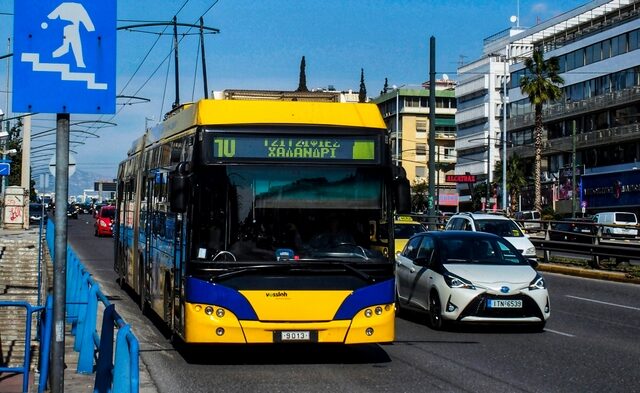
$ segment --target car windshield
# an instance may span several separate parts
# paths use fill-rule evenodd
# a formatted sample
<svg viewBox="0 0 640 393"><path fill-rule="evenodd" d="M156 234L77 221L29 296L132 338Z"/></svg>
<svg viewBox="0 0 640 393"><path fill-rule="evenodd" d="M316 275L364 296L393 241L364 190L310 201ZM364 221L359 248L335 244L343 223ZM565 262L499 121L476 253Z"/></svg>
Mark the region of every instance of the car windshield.
<svg viewBox="0 0 640 393"><path fill-rule="evenodd" d="M521 231L519 227L513 221L506 219L476 219L475 223L477 231L490 233L495 234L499 236L506 237L520 237L524 236Z"/></svg>
<svg viewBox="0 0 640 393"><path fill-rule="evenodd" d="M447 238L440 241L440 259L443 264L467 264L490 265L528 265L528 263L517 250L507 242L501 239L492 239L472 237L467 237L463 238Z"/></svg>
<svg viewBox="0 0 640 393"><path fill-rule="evenodd" d="M102 209L100 215L101 217L106 218L111 218L111 219L115 217L115 209Z"/></svg>
<svg viewBox="0 0 640 393"><path fill-rule="evenodd" d="M426 232L425 228L421 225L417 223L413 224L394 224L394 234L396 239L408 239L412 236L417 233Z"/></svg>

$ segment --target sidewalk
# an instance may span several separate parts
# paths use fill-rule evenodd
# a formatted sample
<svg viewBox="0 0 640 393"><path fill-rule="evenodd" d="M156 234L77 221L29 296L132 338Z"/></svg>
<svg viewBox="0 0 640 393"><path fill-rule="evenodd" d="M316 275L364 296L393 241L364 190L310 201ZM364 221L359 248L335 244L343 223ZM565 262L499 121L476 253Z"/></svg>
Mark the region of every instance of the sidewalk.
<svg viewBox="0 0 640 393"><path fill-rule="evenodd" d="M548 272L568 275L587 278L612 281L621 282L640 284L640 278L631 277L626 273L613 271L592 269L569 265L570 264L550 263L540 262L537 269L544 272Z"/></svg>
<svg viewBox="0 0 640 393"><path fill-rule="evenodd" d="M67 322L65 338L65 358L64 381L64 393L79 393L92 392L94 387L95 379L95 372L87 375L76 373L79 354L73 350L75 336L70 335L71 325ZM4 241L4 247L10 247L11 241L30 240L37 244L39 230L39 226L31 226L29 230L8 230L0 227L0 240ZM2 373L0 376L0 393L7 393L22 392L23 374L18 374ZM150 376L149 372L146 366L140 357L139 362L139 392L144 393L157 393L158 391ZM37 370L31 370L29 374L29 392L37 392L37 386L40 375ZM39 353L35 353L33 357L39 356ZM0 335L0 345L2 342ZM4 360L0 356L0 361Z"/></svg>

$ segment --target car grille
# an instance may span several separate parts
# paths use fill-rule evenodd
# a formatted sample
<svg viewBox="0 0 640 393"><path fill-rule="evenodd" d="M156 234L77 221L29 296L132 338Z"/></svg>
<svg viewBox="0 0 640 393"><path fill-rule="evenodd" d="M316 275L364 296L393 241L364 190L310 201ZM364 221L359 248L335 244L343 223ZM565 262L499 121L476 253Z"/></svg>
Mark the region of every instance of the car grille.
<svg viewBox="0 0 640 393"><path fill-rule="evenodd" d="M541 311L535 301L531 298L522 294L510 296L506 296L482 294L469 303L460 315L459 319L469 316L483 317L488 318L518 318L537 317L543 319ZM516 300L522 300L523 308L487 308L486 304L488 298L493 299Z"/></svg>

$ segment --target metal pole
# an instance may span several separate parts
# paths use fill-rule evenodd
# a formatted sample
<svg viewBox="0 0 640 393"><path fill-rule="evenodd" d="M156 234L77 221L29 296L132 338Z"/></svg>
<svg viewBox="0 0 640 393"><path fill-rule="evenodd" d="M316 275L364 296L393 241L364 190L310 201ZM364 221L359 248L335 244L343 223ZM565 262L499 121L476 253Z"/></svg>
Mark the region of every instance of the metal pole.
<svg viewBox="0 0 640 393"><path fill-rule="evenodd" d="M429 197L431 198L432 202L429 209L429 220L432 224L430 227L431 230L436 230L434 219L435 215L433 199L435 196L435 137L436 87L436 41L434 36L430 36L430 65L429 120L429 138L428 142L429 146Z"/></svg>
<svg viewBox="0 0 640 393"><path fill-rule="evenodd" d="M52 393L64 393L64 367L65 345L66 274L67 252L67 218L68 180L70 114L60 113L57 116L55 185L56 195L54 222L55 226L55 249L53 287L53 330L52 335L53 339L51 365Z"/></svg>
<svg viewBox="0 0 640 393"><path fill-rule="evenodd" d="M175 99L174 108L179 106L180 102L179 91L179 65L178 46L177 23L177 18L175 15L173 18L173 23L174 45L174 56L175 68L174 66L175 74Z"/></svg>
<svg viewBox="0 0 640 393"><path fill-rule="evenodd" d="M396 166L400 165L399 164L399 109L400 111L399 104L399 88L396 87L396 111L395 132L395 146Z"/></svg>
<svg viewBox="0 0 640 393"><path fill-rule="evenodd" d="M572 203L571 201L572 207L572 218L575 218L576 214L576 120L573 120L572 123Z"/></svg>
<svg viewBox="0 0 640 393"><path fill-rule="evenodd" d="M491 144L490 131L488 131L487 140L487 172L486 195L486 199L485 210L489 211L490 197L490 182L491 184L490 174Z"/></svg>
<svg viewBox="0 0 640 393"><path fill-rule="evenodd" d="M502 208L504 212L508 212L508 203L507 180L507 107L508 103L507 80L509 76L508 64L509 60L509 45L507 45L505 51L504 75L503 82L503 126L502 145L503 143L502 160Z"/></svg>
<svg viewBox="0 0 640 393"><path fill-rule="evenodd" d="M201 46L202 68L203 72L204 92L204 98L207 99L208 97L208 88L207 75L205 55L204 36L203 30L204 31L203 17L200 17L200 36Z"/></svg>
<svg viewBox="0 0 640 393"><path fill-rule="evenodd" d="M22 141L22 152L21 175L21 187L25 190L26 196L27 204L23 210L23 229L29 229L29 219L28 206L30 195L30 168L31 164L30 155L31 143L30 145L31 137L31 116L28 115L23 118L23 123L22 132L23 136Z"/></svg>

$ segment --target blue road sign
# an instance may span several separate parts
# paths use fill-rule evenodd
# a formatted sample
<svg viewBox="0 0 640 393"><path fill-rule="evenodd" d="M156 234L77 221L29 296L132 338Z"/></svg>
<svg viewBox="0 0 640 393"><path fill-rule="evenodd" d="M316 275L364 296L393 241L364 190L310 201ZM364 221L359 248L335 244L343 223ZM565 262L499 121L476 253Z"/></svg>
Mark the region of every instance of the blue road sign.
<svg viewBox="0 0 640 393"><path fill-rule="evenodd" d="M76 0L72 1L54 0L14 0L13 112L115 114L116 27L116 0Z"/></svg>
<svg viewBox="0 0 640 393"><path fill-rule="evenodd" d="M9 176L10 174L10 164L6 163L0 163L0 176Z"/></svg>

